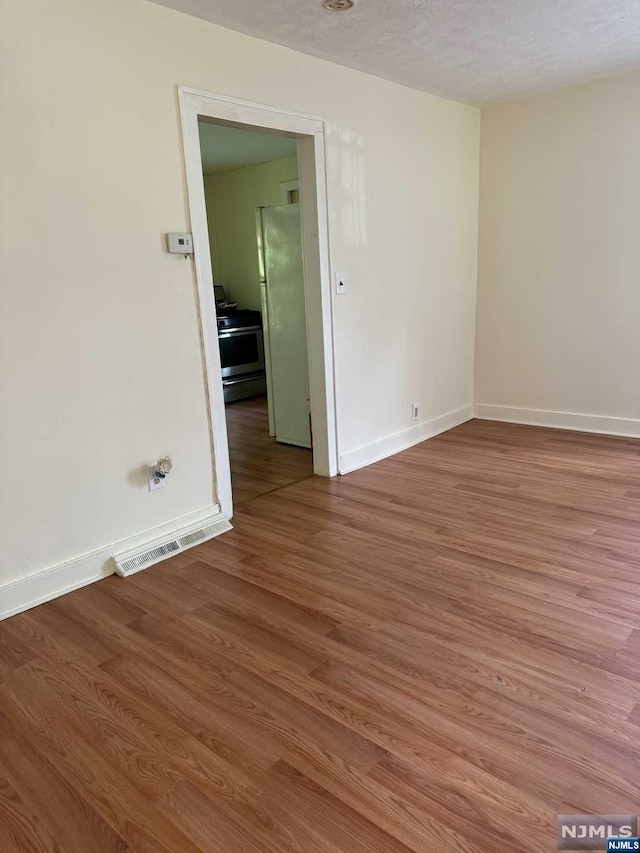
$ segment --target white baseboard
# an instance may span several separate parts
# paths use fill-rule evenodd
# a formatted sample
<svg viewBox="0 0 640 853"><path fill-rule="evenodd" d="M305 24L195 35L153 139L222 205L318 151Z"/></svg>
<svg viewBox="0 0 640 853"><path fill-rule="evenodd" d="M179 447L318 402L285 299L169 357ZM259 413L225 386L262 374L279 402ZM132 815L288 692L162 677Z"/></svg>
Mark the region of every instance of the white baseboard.
<svg viewBox="0 0 640 853"><path fill-rule="evenodd" d="M177 537L199 525L203 527L227 520L221 513L218 506L212 506L179 518L79 557L40 571L26 578L0 587L0 620L16 614L113 574L115 570L114 553L141 548L149 543ZM231 526L220 524L220 533Z"/></svg>
<svg viewBox="0 0 640 853"><path fill-rule="evenodd" d="M386 458L467 421L473 417L473 408L471 404L432 419L418 423L404 430L354 450L341 454L340 459L340 474L345 474Z"/></svg>
<svg viewBox="0 0 640 853"><path fill-rule="evenodd" d="M578 431L599 433L618 436L635 437L640 437L640 420L549 410L543 410L474 403L474 418Z"/></svg>

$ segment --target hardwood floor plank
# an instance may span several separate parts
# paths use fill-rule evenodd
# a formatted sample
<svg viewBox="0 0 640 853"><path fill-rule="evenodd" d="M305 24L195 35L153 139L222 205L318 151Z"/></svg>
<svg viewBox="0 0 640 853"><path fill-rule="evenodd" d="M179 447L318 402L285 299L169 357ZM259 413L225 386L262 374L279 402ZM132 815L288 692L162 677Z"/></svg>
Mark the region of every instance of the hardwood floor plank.
<svg viewBox="0 0 640 853"><path fill-rule="evenodd" d="M10 853L63 853L63 849L48 829L34 812L27 806L18 793L4 776L0 776L0 826L2 830L2 840L3 850Z"/></svg>
<svg viewBox="0 0 640 853"><path fill-rule="evenodd" d="M50 827L55 836L55 846L48 830L44 830L43 837L45 848L61 849L65 853L85 853L89 850L96 853L121 853L130 849L127 843L98 814L78 791L64 779L49 759L39 754L10 722L6 716L0 719L0 761L7 772L17 795L37 817L33 827L39 835L44 825ZM2 845L3 851L29 849L16 843L14 848L4 835Z"/></svg>
<svg viewBox="0 0 640 853"><path fill-rule="evenodd" d="M263 853L264 849L256 838L213 799L207 796L196 786L188 782L184 782L166 796L160 804L165 812L172 815L172 819L182 832L196 843L199 850L205 853Z"/></svg>
<svg viewBox="0 0 640 853"><path fill-rule="evenodd" d="M59 774L86 799L89 804L133 849L151 853L178 851L197 853L198 848L138 790L139 774L129 775L113 765L106 753L98 751L74 730L73 726L61 724L61 718L56 715L51 697L34 687L32 682L23 680L15 690L9 690L4 684L1 692L3 712L39 754L52 760ZM51 833L55 834L55 827L48 827Z"/></svg>
<svg viewBox="0 0 640 853"><path fill-rule="evenodd" d="M165 685L164 696L176 696L175 703L186 720L190 718L199 732L220 732L219 739L234 725L246 740L247 746L259 753L267 747L274 761L294 750L303 749L321 753L334 751L353 766L368 769L384 754L384 750L347 726L283 691L265 679L210 653L198 651L201 640L197 639L189 646L173 647L179 664L188 664L179 679L170 679L165 672L147 662L143 669L138 661L131 663L124 659L115 659L102 666L133 689L147 690L168 713L167 703L154 683ZM200 654L207 654L207 670L200 665Z"/></svg>
<svg viewBox="0 0 640 853"><path fill-rule="evenodd" d="M221 678L224 673L222 668L214 672L212 662L205 677L196 664L191 668L165 660L160 662L138 657L121 656L105 663L100 667L129 691L159 710L164 715L191 733L211 753L210 762L215 758L228 762L228 767L247 781L280 757L282 748L262 736L260 709L247 708L244 697L236 695ZM213 780L220 773L214 774L209 767L206 774Z"/></svg>
<svg viewBox="0 0 640 853"><path fill-rule="evenodd" d="M21 640L11 631L10 620L6 620L0 623L0 676L8 672L37 657L36 653L30 649L28 645Z"/></svg>
<svg viewBox="0 0 640 853"><path fill-rule="evenodd" d="M301 853L313 849L325 849L347 853L356 850L366 853L407 853L408 848L375 823L370 821L285 761L278 761L261 780L260 798L269 809L281 809L286 814L294 814L302 822L306 835L301 846Z"/></svg>
<svg viewBox="0 0 640 853"><path fill-rule="evenodd" d="M527 811L523 812L521 802L514 795L515 789L505 784L497 785L494 777L476 772L474 768L460 763L455 767L449 764L431 769L414 770L393 756L389 756L368 774L375 781L389 791L413 813L428 816L439 821L465 837L476 838L494 850L520 850L521 841L513 827L519 822L527 828L527 850L531 853L548 853L549 839L554 827L555 814L550 806L531 797L527 804Z"/></svg>

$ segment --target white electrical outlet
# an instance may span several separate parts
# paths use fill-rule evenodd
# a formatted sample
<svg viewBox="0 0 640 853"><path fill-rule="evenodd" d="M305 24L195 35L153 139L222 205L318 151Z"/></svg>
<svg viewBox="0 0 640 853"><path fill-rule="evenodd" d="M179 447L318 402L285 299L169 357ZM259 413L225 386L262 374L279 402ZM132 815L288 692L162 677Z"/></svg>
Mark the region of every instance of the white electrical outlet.
<svg viewBox="0 0 640 853"><path fill-rule="evenodd" d="M418 421L419 419L419 411L420 407L418 402L413 402L411 408L411 417L413 422Z"/></svg>
<svg viewBox="0 0 640 853"><path fill-rule="evenodd" d="M166 485L166 477L162 478L157 476L156 475L157 466L148 466L148 486L150 492L162 489L164 489Z"/></svg>

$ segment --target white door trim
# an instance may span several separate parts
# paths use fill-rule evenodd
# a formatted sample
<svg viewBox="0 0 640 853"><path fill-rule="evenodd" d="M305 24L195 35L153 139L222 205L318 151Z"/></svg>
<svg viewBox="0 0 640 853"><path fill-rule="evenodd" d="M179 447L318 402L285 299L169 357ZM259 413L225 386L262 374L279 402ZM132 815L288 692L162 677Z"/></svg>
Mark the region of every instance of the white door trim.
<svg viewBox="0 0 640 853"><path fill-rule="evenodd" d="M190 219L193 236L199 319L205 383L207 393L214 479L217 500L223 513L230 518L233 512L228 445L218 340L198 125L198 116L216 119L228 125L261 127L286 133L298 138L298 144L308 337L314 442L314 471L322 476L335 476L338 472L338 453L333 340L333 304L330 278L325 157L325 126L322 118L180 86L178 89Z"/></svg>

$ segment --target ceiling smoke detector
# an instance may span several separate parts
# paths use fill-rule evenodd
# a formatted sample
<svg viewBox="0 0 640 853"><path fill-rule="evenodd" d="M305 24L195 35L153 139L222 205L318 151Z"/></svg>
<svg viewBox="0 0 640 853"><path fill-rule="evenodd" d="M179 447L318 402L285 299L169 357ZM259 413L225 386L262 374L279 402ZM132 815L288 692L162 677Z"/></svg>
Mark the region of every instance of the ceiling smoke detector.
<svg viewBox="0 0 640 853"><path fill-rule="evenodd" d="M330 11L346 11L351 9L354 7L356 0L324 0L323 4L326 9Z"/></svg>

